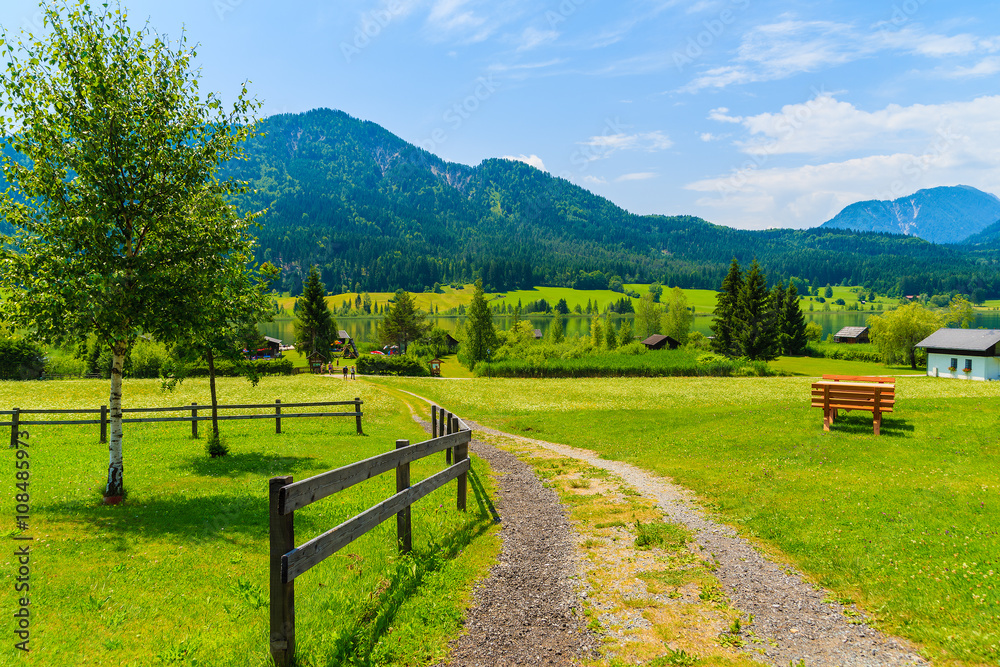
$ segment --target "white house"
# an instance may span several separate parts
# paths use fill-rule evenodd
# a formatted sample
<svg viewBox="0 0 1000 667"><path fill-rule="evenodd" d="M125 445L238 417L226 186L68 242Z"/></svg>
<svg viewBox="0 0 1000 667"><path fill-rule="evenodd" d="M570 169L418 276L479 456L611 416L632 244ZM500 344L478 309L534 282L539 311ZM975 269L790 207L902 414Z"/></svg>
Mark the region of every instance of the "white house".
<svg viewBox="0 0 1000 667"><path fill-rule="evenodd" d="M1000 361L997 357L997 347L1000 342L1000 330L941 328L915 346L928 350L927 372L929 376L977 380L1000 380Z"/></svg>

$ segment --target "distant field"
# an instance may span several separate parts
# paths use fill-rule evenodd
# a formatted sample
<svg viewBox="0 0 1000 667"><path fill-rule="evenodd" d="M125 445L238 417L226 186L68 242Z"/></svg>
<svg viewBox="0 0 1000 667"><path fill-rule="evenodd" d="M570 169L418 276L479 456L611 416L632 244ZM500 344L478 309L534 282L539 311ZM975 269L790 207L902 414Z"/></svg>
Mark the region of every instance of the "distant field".
<svg viewBox="0 0 1000 667"><path fill-rule="evenodd" d="M873 436L870 412L843 414L831 432L823 432L821 410L809 407L809 378L714 378L533 380L481 379L459 382L435 382L405 378L379 380L393 386L404 387L490 426L536 438L595 450L605 458L626 461L669 478L695 491L708 509L783 559L788 558L840 600L854 600L870 614L875 626L922 644L921 654L940 665L995 665L1000 657L1000 487L997 480L1000 452L995 438L1000 384L920 377L898 379L896 411L884 417L881 437Z"/></svg>
<svg viewBox="0 0 1000 667"><path fill-rule="evenodd" d="M609 304L623 298L625 294L604 290L575 290L571 288L539 286L529 290L516 290L503 293L494 293L486 295L493 306L497 300L515 305L519 299L523 305L543 299L553 305L560 299L565 299L571 311L578 305L584 310L587 302L596 303L602 311ZM470 284L461 289L454 289L448 286L442 288L443 294L413 293L417 306L430 313L435 306L441 313L461 305L469 306L475 287ZM694 307L696 313L706 314L712 312L716 306L717 290L687 289L684 292L690 306ZM858 294L858 287L832 286L834 296L825 300L833 312L845 310L847 306L838 306L832 302L841 297L848 304L856 303ZM357 293L329 295L327 301L331 308L339 308L345 300L355 301ZM370 292L373 302L383 307L394 293ZM282 306L289 315L293 312L295 297L277 297L276 302ZM802 300L803 311L808 310L808 304L813 301L815 310L824 311L824 304L807 297ZM648 290L649 284L629 284L624 287L644 295ZM874 303L883 305L883 309L894 306L897 302L880 295ZM499 300L499 294L505 295ZM996 303L1000 308L1000 299Z"/></svg>

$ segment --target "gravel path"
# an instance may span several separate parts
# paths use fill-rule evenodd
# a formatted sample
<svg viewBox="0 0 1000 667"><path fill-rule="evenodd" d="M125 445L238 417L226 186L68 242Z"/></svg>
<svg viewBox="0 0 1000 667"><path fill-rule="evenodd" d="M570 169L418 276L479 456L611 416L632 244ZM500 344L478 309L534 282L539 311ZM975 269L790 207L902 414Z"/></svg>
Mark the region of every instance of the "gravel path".
<svg viewBox="0 0 1000 667"><path fill-rule="evenodd" d="M555 492L544 487L529 467L514 456L474 439L469 450L486 461L497 476L498 496L495 508L501 523L502 553L486 579L478 584L474 592L474 605L468 612L465 633L452 643L450 665L466 667L497 667L507 665L574 665L584 658L596 658L599 639L585 628L572 578L576 576L575 550L571 537L571 526ZM429 433L430 422L417 419Z"/></svg>
<svg viewBox="0 0 1000 667"><path fill-rule="evenodd" d="M643 495L655 499L659 507L671 521L685 525L695 533L697 542L714 557L718 565L716 575L728 594L732 606L754 617L753 625L746 628L774 642L764 646L765 654L751 653L752 658L781 667L804 660L807 666L822 665L853 667L919 665L928 664L901 640L886 636L868 626L856 615L849 618L844 612L856 614L858 610L823 601L828 593L805 582L799 573L768 560L730 527L708 520L693 500L690 492L648 472L626 463L602 459L594 452L505 433L465 420L473 430L499 435L534 444L614 473Z"/></svg>

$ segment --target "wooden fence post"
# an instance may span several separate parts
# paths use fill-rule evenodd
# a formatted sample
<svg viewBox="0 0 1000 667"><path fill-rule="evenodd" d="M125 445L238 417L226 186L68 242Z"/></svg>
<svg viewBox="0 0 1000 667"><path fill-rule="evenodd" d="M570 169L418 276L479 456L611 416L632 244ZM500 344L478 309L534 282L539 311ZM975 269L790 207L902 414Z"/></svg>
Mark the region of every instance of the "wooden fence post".
<svg viewBox="0 0 1000 667"><path fill-rule="evenodd" d="M356 417L356 427L358 435L363 435L362 425L361 408L361 401L359 397L354 398Z"/></svg>
<svg viewBox="0 0 1000 667"><path fill-rule="evenodd" d="M431 434L433 439L438 437L438 408L436 405L432 405L432 420L431 418L432 433Z"/></svg>
<svg viewBox="0 0 1000 667"><path fill-rule="evenodd" d="M281 421L280 417L281 411L281 400L276 398L275 405L275 420L276 434L281 434Z"/></svg>
<svg viewBox="0 0 1000 667"><path fill-rule="evenodd" d="M450 435L454 432L453 429L453 415L449 411L446 415L446 433ZM450 447L445 449L446 461L446 465L451 465L452 461L452 448Z"/></svg>
<svg viewBox="0 0 1000 667"><path fill-rule="evenodd" d="M294 511L283 516L279 514L279 491L283 487L293 482L292 476L279 476L269 479L270 550L270 653L276 665L286 667L294 663L295 642L294 581L282 583L281 564L282 556L294 549Z"/></svg>
<svg viewBox="0 0 1000 667"><path fill-rule="evenodd" d="M400 553L409 553L412 549L411 512L411 508L408 506L397 513L397 537ZM408 461L396 467L396 490L398 494L410 487L410 465ZM396 440L396 450L409 446L409 440Z"/></svg>
<svg viewBox="0 0 1000 667"><path fill-rule="evenodd" d="M100 443L107 444L108 409L107 405L101 405Z"/></svg>
<svg viewBox="0 0 1000 667"><path fill-rule="evenodd" d="M198 436L197 404L196 402L192 403L191 414L192 418L191 422L192 438L197 440Z"/></svg>
<svg viewBox="0 0 1000 667"><path fill-rule="evenodd" d="M467 473L463 473L457 477L458 484L457 491L457 509L460 511L466 511L467 491ZM456 464L468 458L468 442L455 446L455 462ZM459 432L458 419L456 416L455 420L454 431Z"/></svg>
<svg viewBox="0 0 1000 667"><path fill-rule="evenodd" d="M18 436L20 412L19 408L14 407L12 412L11 425L10 448L16 448Z"/></svg>

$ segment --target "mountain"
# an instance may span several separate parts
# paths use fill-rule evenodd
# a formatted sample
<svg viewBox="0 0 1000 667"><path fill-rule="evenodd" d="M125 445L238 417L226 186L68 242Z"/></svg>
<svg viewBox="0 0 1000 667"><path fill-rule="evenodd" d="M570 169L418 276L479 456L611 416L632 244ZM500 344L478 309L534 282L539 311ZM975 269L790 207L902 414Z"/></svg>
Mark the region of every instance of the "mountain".
<svg viewBox="0 0 1000 667"><path fill-rule="evenodd" d="M796 278L814 285L857 283L884 293L936 293L977 289L1000 296L1000 278L994 262L981 262L961 248L936 246L913 236L830 229L746 231L719 226L693 216L636 215L591 192L521 162L491 158L474 167L445 161L407 142L374 123L328 109L272 116L259 123L260 134L245 145L246 159L228 164L228 173L248 181L251 190L236 202L245 209L266 210L260 221L258 261L270 260L283 268L283 288L296 294L310 265L318 265L327 288L333 292L429 289L435 283L463 282L480 277L491 292L539 284L599 287L618 277L624 283L654 281L691 288L718 288L733 256L744 266L756 258L773 281Z"/></svg>
<svg viewBox="0 0 1000 667"><path fill-rule="evenodd" d="M959 185L923 189L909 196L890 201L873 200L858 202L848 206L830 220L823 223L820 227L894 233L917 236L933 243L960 243L1000 219L1000 198L970 186Z"/></svg>

